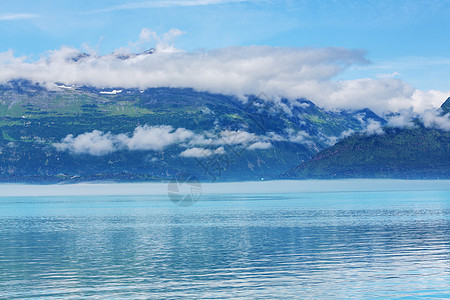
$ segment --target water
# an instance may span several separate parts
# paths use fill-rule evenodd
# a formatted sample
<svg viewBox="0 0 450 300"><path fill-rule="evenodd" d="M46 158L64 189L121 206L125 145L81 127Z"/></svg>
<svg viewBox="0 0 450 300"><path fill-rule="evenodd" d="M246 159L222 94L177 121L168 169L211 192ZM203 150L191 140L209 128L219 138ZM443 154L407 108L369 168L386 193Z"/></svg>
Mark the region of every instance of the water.
<svg viewBox="0 0 450 300"><path fill-rule="evenodd" d="M204 194L199 202L188 208L178 207L169 201L167 195L68 196L0 197L0 298L11 299L100 299L123 298L135 299L164 298L194 299L355 298L450 298L450 189L435 190L310 192L279 194Z"/></svg>

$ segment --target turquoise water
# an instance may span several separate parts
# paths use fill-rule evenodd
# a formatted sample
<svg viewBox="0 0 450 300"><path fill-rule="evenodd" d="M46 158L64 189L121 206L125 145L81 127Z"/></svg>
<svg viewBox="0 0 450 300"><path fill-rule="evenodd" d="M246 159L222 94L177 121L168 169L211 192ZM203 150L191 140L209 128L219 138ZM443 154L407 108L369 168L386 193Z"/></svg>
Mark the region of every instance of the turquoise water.
<svg viewBox="0 0 450 300"><path fill-rule="evenodd" d="M158 298L181 299L237 299L338 298L450 298L450 189L422 191L312 192L281 194L205 194L193 207L178 207L169 201L167 195L142 196L72 196L0 197L0 299L106 299L117 298L140 299Z"/></svg>

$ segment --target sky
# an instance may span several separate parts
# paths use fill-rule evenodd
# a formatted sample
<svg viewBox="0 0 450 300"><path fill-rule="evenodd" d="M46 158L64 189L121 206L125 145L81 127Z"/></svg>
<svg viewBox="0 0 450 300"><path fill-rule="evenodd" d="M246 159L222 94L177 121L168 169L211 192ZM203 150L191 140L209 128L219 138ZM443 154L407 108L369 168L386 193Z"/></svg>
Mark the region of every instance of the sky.
<svg viewBox="0 0 450 300"><path fill-rule="evenodd" d="M47 56L66 55L72 48L103 55L116 51L138 52L157 46L166 52L181 53L186 57L175 61L183 64L193 55L199 64L187 63L185 75L193 72L189 68L197 68L206 52L210 68L204 74L217 74L221 78L229 78L238 72L257 72L256 68L241 67L249 62L270 60L277 66L286 63L292 66L275 68L277 73L237 79L249 82L234 93L243 94L256 91L247 86L263 81L270 94L286 90L285 96L306 96L318 99L319 104L333 108L343 103L343 108L357 107L358 97L374 97L369 106L377 111L402 109L412 105L423 111L428 105L436 106L450 94L450 0L398 0L394 1L320 0L189 0L145 1L139 0L117 1L90 0L66 1L41 0L29 1L22 0L8 1L0 0L0 65L10 77L23 73L33 73L33 80L42 75L36 70L44 68L42 61L31 70L29 65ZM190 87L215 92L226 92L236 85L234 81L219 90L216 82L207 87L197 82L182 80L172 74L166 82L174 82L176 87ZM304 59L297 59L292 56L304 56L306 49L319 49L323 54ZM52 70L66 74L81 73L54 65ZM308 76L292 75L296 66L291 64L298 64L298 69L309 70ZM82 83L79 78L67 75L67 83ZM155 85L139 79L139 85L143 87ZM223 63L231 58L235 58L234 65ZM224 72L239 64L238 71ZM162 58L157 63L166 72ZM111 80L110 86L117 85L117 81ZM150 70L155 62L147 62ZM89 71L93 68L93 62L89 62ZM309 81L316 89L306 86ZM296 80L302 88L294 87ZM47 76L47 81L56 79ZM5 74L0 80L9 78ZM263 90L262 85L254 89ZM167 61L175 60L172 55ZM324 89L330 92L320 94ZM379 100L374 94L381 94ZM371 90L371 94L361 92ZM324 88L323 81L329 84Z"/></svg>

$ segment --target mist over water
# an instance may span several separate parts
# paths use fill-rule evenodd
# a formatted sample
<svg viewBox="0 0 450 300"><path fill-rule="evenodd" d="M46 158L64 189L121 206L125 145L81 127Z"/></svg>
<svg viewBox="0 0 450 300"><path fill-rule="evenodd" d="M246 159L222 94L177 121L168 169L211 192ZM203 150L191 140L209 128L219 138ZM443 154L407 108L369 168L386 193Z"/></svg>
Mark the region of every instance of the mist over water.
<svg viewBox="0 0 450 300"><path fill-rule="evenodd" d="M71 298L94 299L126 298L133 299L161 298L208 299L239 298L243 299L304 298L343 298L450 297L450 190L442 186L436 189L435 182L431 182L427 189L424 182L421 190L343 191L324 192L214 194L204 193L200 201L189 207L179 207L170 202L167 195L70 196L0 197L0 298L17 299Z"/></svg>
<svg viewBox="0 0 450 300"><path fill-rule="evenodd" d="M344 180L292 180L245 182L228 182L214 183L202 182L201 186L204 194L237 194L242 193L246 194L279 193L327 192L362 191L417 191L450 190L450 180L403 180L381 179L346 179ZM92 196L97 195L101 196L110 195L167 195L168 183L90 183L46 185L8 184L0 184L0 197L27 196Z"/></svg>

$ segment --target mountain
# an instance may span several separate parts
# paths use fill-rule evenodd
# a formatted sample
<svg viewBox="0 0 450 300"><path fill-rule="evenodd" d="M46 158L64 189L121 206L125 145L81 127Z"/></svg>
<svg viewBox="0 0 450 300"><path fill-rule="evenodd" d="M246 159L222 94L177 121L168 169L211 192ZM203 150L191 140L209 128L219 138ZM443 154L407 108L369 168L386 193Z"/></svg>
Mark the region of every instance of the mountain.
<svg viewBox="0 0 450 300"><path fill-rule="evenodd" d="M444 115L445 114L450 113L450 97L442 104L441 109Z"/></svg>
<svg viewBox="0 0 450 300"><path fill-rule="evenodd" d="M163 88L138 89L79 87L58 83L46 87L23 80L14 80L0 86L0 181L45 183L105 180L128 181L144 181L165 180L178 176L194 176L204 181L229 180L251 180L277 177L286 170L297 166L350 132L363 130L370 119L385 125L384 120L368 109L357 111L327 111L318 107L311 101L304 99L292 100L268 97L263 93L242 99L231 96L195 91L191 89Z"/></svg>
<svg viewBox="0 0 450 300"><path fill-rule="evenodd" d="M116 52L108 54L102 57L109 56L113 56L119 59L123 60L127 60L131 58L134 58L138 56L147 55L153 54L156 50L157 49L151 48L142 52L138 53L122 52ZM79 62L85 59L88 59L93 57L94 56L85 52L75 51L74 52L67 56L66 59L68 61L75 62Z"/></svg>
<svg viewBox="0 0 450 300"><path fill-rule="evenodd" d="M363 134L355 134L320 152L313 156L312 159L290 170L283 175L284 178L309 179L354 178L393 178L416 179L439 179L450 178L450 132L431 128L426 128L416 120L416 128L408 129L384 128L385 134L367 136ZM442 106L443 111L448 107L449 99Z"/></svg>

